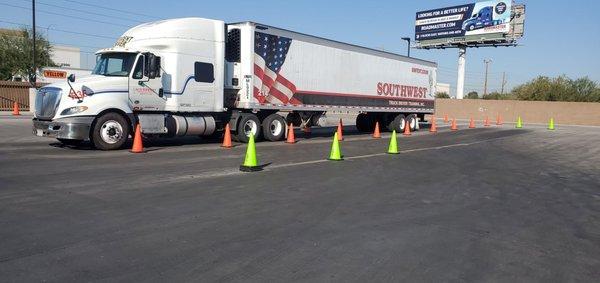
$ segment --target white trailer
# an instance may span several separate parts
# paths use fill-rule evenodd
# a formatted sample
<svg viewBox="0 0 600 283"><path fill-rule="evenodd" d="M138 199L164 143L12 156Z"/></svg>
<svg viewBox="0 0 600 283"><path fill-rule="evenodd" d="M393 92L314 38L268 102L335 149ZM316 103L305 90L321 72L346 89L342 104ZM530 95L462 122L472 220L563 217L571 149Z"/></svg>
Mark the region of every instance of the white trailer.
<svg viewBox="0 0 600 283"><path fill-rule="evenodd" d="M99 50L97 64L91 76L77 79L72 76L63 82L41 88L36 95L36 108L33 126L35 135L54 137L65 143L76 143L89 139L98 149L119 149L132 133L133 125L139 121L143 134L163 136L212 135L219 132L228 122L237 140L245 142L250 134L272 141L283 139L288 122L303 127L317 126L321 117L329 110L353 110L361 113L357 116L357 128L362 131L371 131L376 121L390 130L402 131L406 123L413 129L417 128L418 118L433 112L436 80L436 63L307 35L251 22L226 24L222 21L197 18L182 18L142 24L127 31L117 41L115 47Z"/></svg>

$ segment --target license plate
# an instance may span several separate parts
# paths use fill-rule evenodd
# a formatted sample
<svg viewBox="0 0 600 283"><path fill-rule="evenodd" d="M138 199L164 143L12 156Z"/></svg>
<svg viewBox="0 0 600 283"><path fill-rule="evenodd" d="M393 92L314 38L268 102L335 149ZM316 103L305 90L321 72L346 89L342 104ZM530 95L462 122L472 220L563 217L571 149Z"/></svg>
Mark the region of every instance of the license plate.
<svg viewBox="0 0 600 283"><path fill-rule="evenodd" d="M36 135L39 136L43 136L43 130L39 129L36 129Z"/></svg>

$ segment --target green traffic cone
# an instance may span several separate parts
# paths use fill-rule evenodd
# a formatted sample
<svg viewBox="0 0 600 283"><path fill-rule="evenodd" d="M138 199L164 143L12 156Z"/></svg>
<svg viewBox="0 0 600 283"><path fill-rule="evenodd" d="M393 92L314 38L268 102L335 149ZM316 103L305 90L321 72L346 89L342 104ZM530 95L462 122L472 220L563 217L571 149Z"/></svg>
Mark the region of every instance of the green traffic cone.
<svg viewBox="0 0 600 283"><path fill-rule="evenodd" d="M334 135L331 148L330 157L329 156L328 160L336 161L340 161L343 160L341 152L340 145L337 132Z"/></svg>
<svg viewBox="0 0 600 283"><path fill-rule="evenodd" d="M517 125L516 123L516 128L522 128L523 126L521 116L518 116Z"/></svg>
<svg viewBox="0 0 600 283"><path fill-rule="evenodd" d="M396 131L394 129L393 131L390 140L388 149L387 153L390 154L399 154L397 143Z"/></svg>
<svg viewBox="0 0 600 283"><path fill-rule="evenodd" d="M257 159L255 143L253 134L250 134L246 153L245 158L243 165L240 166L240 171L248 172L261 171L262 167L258 165L258 159Z"/></svg>
<svg viewBox="0 0 600 283"><path fill-rule="evenodd" d="M552 118L551 117L549 121L548 128L550 130L555 130L554 119Z"/></svg>

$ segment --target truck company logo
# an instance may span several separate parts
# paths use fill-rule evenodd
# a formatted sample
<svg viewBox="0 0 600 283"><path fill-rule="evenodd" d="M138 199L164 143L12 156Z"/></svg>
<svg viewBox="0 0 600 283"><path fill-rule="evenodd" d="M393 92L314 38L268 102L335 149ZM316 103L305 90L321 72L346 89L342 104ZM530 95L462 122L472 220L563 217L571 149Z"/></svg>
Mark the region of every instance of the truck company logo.
<svg viewBox="0 0 600 283"><path fill-rule="evenodd" d="M413 67L412 70L413 73L415 73L427 75L429 74L429 71L427 70L415 67Z"/></svg>
<svg viewBox="0 0 600 283"><path fill-rule="evenodd" d="M412 86L402 85L398 84L386 83L379 82L377 85L377 94L380 95L401 97L412 98L426 98L427 93L428 89L424 87Z"/></svg>
<svg viewBox="0 0 600 283"><path fill-rule="evenodd" d="M292 39L288 38L259 32L255 32L255 44L254 49L255 55L254 76L255 74L254 93L254 97L262 104L266 102L277 104L290 104L297 105L302 103L292 96L296 93L296 88L294 84L289 81L279 73L285 61Z"/></svg>

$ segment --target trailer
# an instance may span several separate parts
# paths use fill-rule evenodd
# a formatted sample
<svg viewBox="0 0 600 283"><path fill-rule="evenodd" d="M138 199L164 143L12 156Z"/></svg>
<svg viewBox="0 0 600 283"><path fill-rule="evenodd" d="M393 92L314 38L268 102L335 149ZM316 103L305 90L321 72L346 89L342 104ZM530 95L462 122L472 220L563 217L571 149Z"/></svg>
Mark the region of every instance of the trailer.
<svg viewBox="0 0 600 283"><path fill-rule="evenodd" d="M283 140L288 124L300 127L318 126L329 110L349 110L357 112L356 126L361 131L372 131L377 121L386 129L401 131L407 126L415 130L425 114L433 114L436 79L436 63L304 34L253 22L246 22L226 24L222 21L197 18L181 18L141 24L125 32L111 48L99 50L97 62L91 76L76 79L73 75L63 82L46 86L38 90L33 125L34 134L56 138L65 143L75 144L88 139L99 149L107 150L120 148L131 134L135 124L140 123L143 135L166 137L193 135L202 136L219 134L228 123L235 138L246 143L250 134L271 141Z"/></svg>

